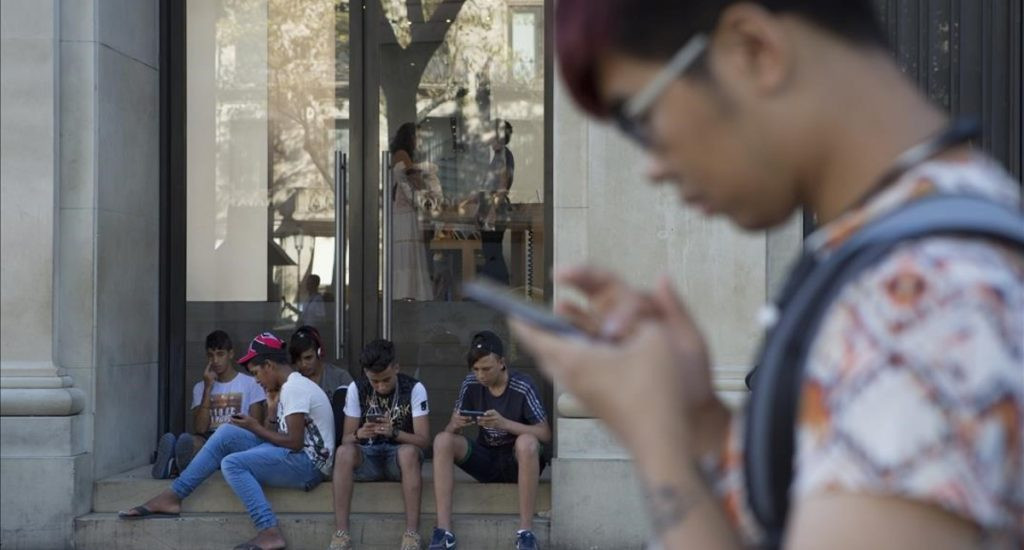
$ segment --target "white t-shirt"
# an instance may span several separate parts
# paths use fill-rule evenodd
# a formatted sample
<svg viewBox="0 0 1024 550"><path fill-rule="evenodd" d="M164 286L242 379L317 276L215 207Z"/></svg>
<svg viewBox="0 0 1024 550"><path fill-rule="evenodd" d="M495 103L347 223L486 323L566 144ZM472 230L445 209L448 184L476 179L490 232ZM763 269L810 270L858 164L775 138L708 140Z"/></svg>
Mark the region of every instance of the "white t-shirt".
<svg viewBox="0 0 1024 550"><path fill-rule="evenodd" d="M237 373L233 380L226 383L215 381L210 389L210 424L209 431L213 431L219 426L228 422L233 414L249 414L249 409L252 404L262 402L266 400L265 392L253 377L245 374ZM192 406L193 410L201 405L204 388L204 380L194 384Z"/></svg>
<svg viewBox="0 0 1024 550"><path fill-rule="evenodd" d="M427 403L427 392L424 385L418 381L413 387L410 394L411 410L411 414L413 418L424 416L430 413ZM362 414L358 389L355 382L351 382L348 387L344 412L346 417L360 418Z"/></svg>
<svg viewBox="0 0 1024 550"><path fill-rule="evenodd" d="M292 372L281 387L278 408L278 424L280 433L287 433L286 417L292 414L301 413L305 415L305 425L303 439L303 450L318 469L326 476L330 476L332 468L335 445L334 418L331 404L323 390L315 383L297 372Z"/></svg>

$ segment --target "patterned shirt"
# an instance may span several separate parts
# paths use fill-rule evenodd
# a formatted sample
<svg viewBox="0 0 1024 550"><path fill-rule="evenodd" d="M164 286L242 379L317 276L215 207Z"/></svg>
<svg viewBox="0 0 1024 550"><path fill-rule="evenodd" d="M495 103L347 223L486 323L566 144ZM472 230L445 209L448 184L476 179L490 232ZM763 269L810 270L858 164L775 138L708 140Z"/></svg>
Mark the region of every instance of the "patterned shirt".
<svg viewBox="0 0 1024 550"><path fill-rule="evenodd" d="M990 542L1019 546L1024 539L1024 257L995 241L957 236L934 236L906 242L843 289L827 312L808 356L797 420L795 470L791 502L817 494L840 492L896 497L935 506L980 526ZM976 154L957 161L931 161L914 168L865 205L824 226L808 238L805 246L827 254L868 222L910 201L934 193L969 194L1020 207L1019 185L991 160ZM722 498L729 516L750 543L762 537L747 504L743 478L742 415L735 415L716 479L716 491Z"/></svg>

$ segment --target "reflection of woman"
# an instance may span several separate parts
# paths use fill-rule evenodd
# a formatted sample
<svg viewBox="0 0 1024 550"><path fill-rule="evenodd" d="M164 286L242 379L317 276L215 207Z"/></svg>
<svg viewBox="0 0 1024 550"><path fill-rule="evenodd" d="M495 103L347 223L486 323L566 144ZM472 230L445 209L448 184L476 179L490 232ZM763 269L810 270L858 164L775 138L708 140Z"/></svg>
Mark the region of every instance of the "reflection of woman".
<svg viewBox="0 0 1024 550"><path fill-rule="evenodd" d="M515 166L514 156L508 147L512 132L512 126L508 121L500 120L495 123L495 132L491 144L493 154L480 198L480 209L478 214L484 227L481 231L482 251L486 262L480 269L480 274L498 282L508 285L510 281L509 271L503 255L504 226L500 224L499 217L507 215L509 201L508 194L514 178Z"/></svg>
<svg viewBox="0 0 1024 550"><path fill-rule="evenodd" d="M389 146L391 157L393 180L393 217L392 244L393 296L397 299L411 298L418 300L430 300L434 296L430 281L423 234L419 227L416 205L416 192L425 189L419 168L412 162L412 155L416 148L416 126L412 123L405 123L399 128Z"/></svg>

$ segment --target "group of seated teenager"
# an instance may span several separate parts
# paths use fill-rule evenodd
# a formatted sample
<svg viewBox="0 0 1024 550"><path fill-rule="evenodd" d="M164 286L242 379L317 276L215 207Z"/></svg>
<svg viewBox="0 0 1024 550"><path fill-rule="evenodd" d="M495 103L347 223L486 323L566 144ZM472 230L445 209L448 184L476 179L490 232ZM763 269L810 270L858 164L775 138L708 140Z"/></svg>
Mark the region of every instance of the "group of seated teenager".
<svg viewBox="0 0 1024 550"><path fill-rule="evenodd" d="M160 440L152 475L164 479L176 476L170 487L143 504L118 514L126 520L179 516L183 500L217 469L245 506L257 530L256 537L234 548L245 550L285 549L286 541L263 490L264 486L309 489L332 477L336 529L329 543L329 550L354 549L349 514L354 482L401 481L407 525L401 537L401 550L420 550L419 521L424 453L431 445L427 391L423 383L401 372L392 341L378 339L367 344L359 357L363 375L354 381L345 370L324 361L320 336L314 327L305 326L298 329L287 344L269 332L253 338L244 356L237 361L252 377L234 370L232 342L224 331L213 331L206 339L207 363L202 380L193 387L193 432L180 435L164 434ZM544 469L543 445L551 442L551 431L538 390L529 376L508 368L501 339L491 331L474 333L466 358L470 373L463 381L447 427L433 439L433 466L437 519L428 548L450 550L458 546L452 528L453 472L454 464L482 483L518 483L520 526L514 537L514 547L521 550L539 548L531 527L540 472ZM463 428L474 424L480 428L475 441L462 434Z"/></svg>

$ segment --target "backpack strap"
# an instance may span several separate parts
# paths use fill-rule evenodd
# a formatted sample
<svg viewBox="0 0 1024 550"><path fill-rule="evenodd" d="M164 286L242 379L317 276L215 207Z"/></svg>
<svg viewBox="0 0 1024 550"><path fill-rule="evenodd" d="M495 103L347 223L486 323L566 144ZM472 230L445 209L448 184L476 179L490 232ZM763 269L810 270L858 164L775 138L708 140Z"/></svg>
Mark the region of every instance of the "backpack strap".
<svg viewBox="0 0 1024 550"><path fill-rule="evenodd" d="M778 302L780 314L777 322L766 335L755 371L747 377L752 391L747 405L744 455L744 465L749 503L756 518L766 532L765 548L779 548L787 519L795 455L795 427L805 362L822 320L829 307L846 285L888 256L895 247L908 240L942 234L963 235L1006 242L1024 251L1024 217L1020 211L982 198L962 195L936 195L918 200L867 225L836 250L826 254L805 252L789 275Z"/></svg>

